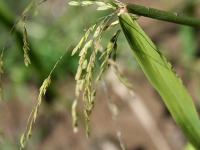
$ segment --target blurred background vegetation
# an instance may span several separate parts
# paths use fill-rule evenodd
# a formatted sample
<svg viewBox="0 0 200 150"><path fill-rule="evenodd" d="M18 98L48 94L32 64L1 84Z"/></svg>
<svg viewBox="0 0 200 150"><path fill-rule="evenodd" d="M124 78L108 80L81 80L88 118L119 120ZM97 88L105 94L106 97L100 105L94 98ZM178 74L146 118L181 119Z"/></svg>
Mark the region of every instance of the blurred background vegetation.
<svg viewBox="0 0 200 150"><path fill-rule="evenodd" d="M120 85L115 85L117 82L110 81L113 74L106 73L105 78L107 82L109 96L114 102L118 106L119 114L116 122L111 119L112 117L107 106L105 92L104 94L103 86L99 85L99 90L97 94L97 100L91 123L92 129L91 139L87 139L84 134L83 123L78 134L73 134L71 125L70 108L72 102L74 98L74 92L75 84L74 77L78 63L78 56L71 57L71 51L82 36L85 30L99 18L109 14L109 12L95 11L95 7L90 7L84 8L68 6L68 1L64 0L48 0L42 3L33 11L30 14L27 21L27 28L29 40L31 47L31 66L26 68L23 61L23 49L22 32L20 27L20 23L16 26L16 30L11 35L10 31L13 25L30 2L30 0L0 0L0 46L1 50L5 48L4 59L4 73L2 77L3 100L0 103L0 150L13 150L18 149L20 135L25 129L28 116L32 108L36 101L39 87L48 74L59 57L68 49L68 52L55 71L53 78L53 83L45 98L34 132L27 149L56 150L65 150L69 149L78 150L82 149L107 150L119 150L119 142L115 132L120 129L124 143L128 150L153 150L157 149L153 141L138 118L132 111L127 102L122 100L118 95L116 91L121 92ZM172 63L174 67L183 80L189 91L194 99L199 110L200 106L200 46L199 29L195 29L187 27L140 17L138 21L156 44ZM120 68L124 74L130 81L133 86L134 91L150 114L155 126L163 138L168 148L173 150L184 149L187 142L184 138L181 132L177 127L163 104L161 99L148 83L135 62L123 35L120 35L117 59ZM198 0L153 0L149 1L141 0L130 0L129 2L165 10L175 11L182 14L187 14L193 16L200 17L200 4ZM114 31L104 35L102 46L105 46L105 42L109 40Z"/></svg>

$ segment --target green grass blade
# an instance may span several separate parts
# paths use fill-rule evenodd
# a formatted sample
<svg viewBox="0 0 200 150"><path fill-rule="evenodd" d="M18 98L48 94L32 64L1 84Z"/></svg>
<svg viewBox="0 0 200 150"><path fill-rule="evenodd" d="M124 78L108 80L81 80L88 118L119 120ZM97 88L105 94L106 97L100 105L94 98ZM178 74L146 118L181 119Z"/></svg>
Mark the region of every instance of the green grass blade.
<svg viewBox="0 0 200 150"><path fill-rule="evenodd" d="M134 53L135 58L141 67L146 76L152 85L157 91L159 93L170 112L176 122L180 127L190 142L198 149L200 149L200 123L199 118L191 97L187 91L182 83L181 79L177 76L173 70L171 65L167 61L163 55L157 50L155 45L150 39L144 32L134 19L131 18L127 12L123 12L119 14L119 20L121 27L128 42Z"/></svg>

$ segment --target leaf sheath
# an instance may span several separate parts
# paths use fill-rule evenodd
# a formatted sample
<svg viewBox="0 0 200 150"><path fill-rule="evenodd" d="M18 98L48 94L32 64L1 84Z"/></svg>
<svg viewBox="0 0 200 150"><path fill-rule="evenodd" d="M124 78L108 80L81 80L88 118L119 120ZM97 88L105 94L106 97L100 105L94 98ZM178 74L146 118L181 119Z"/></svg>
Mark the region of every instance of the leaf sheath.
<svg viewBox="0 0 200 150"><path fill-rule="evenodd" d="M177 76L173 70L171 65L161 53L157 50L155 45L150 39L144 32L134 19L131 18L128 13L122 12L119 16L119 20L121 27L128 42L132 50L137 61L141 67L146 76L154 88L155 88L162 98L165 104L169 110L172 116L176 122L180 127L186 136L193 145L198 149L200 149L200 123L199 118L191 97L187 91L182 83L181 79Z"/></svg>

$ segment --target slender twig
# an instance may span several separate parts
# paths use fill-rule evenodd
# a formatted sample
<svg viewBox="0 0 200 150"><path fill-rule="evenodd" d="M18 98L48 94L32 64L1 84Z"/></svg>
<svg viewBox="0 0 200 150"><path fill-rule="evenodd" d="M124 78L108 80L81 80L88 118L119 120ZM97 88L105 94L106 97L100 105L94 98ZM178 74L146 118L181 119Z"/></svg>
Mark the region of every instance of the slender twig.
<svg viewBox="0 0 200 150"><path fill-rule="evenodd" d="M151 18L160 20L165 21L171 22L179 24L186 25L194 27L200 27L200 19L187 16L180 15L176 13L160 10L143 6L134 4L128 4L126 7L128 12L131 13L141 16L149 17Z"/></svg>

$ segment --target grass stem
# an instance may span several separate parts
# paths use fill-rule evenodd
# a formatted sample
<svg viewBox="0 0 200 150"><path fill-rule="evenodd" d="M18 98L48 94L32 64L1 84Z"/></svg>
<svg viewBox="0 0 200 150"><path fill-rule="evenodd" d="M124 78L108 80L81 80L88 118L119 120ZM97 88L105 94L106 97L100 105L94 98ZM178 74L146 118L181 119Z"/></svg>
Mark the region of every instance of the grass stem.
<svg viewBox="0 0 200 150"><path fill-rule="evenodd" d="M164 21L166 21L178 24L186 25L198 28L200 27L200 19L187 16L180 15L176 13L160 10L143 6L134 4L128 4L126 7L128 12L131 13L138 15L147 17Z"/></svg>

